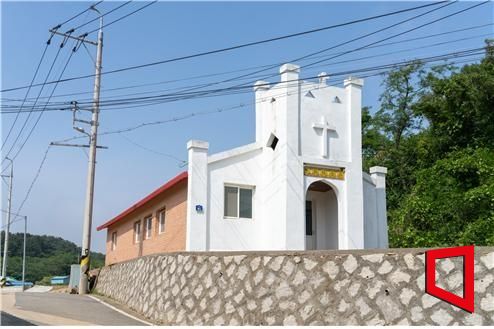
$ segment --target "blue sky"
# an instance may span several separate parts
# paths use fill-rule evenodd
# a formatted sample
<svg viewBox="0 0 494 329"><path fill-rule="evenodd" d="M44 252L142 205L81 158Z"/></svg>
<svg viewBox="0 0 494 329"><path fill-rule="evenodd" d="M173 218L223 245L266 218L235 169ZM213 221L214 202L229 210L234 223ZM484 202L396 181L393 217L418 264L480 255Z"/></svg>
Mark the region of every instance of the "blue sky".
<svg viewBox="0 0 494 329"><path fill-rule="evenodd" d="M419 2L159 2L105 29L104 41L103 70L111 70L282 35L416 6ZM163 120L191 113L246 104L242 109L139 129L125 134L102 136L99 143L110 148L98 152L93 228L113 217L181 171L176 161L158 153L165 153L186 160L186 142L191 139L208 140L213 153L252 142L254 138L253 92L244 94L215 97L161 104L156 106L101 112L100 132L128 127L144 122ZM417 11L271 43L218 54L121 73L102 76L102 97L179 87L220 80L244 73L240 72L200 80L194 79L173 83L115 91L104 89L185 78L240 69L290 60L378 29L427 10ZM36 234L58 235L80 244L88 157L80 148L52 147L38 180L21 212L29 217L29 231ZM2 89L28 84L49 36L48 29L88 7L89 2L1 2L2 51L1 74ZM484 34L492 33L492 25L483 28L417 41L370 49L341 57L333 61L356 60L364 56L387 54L380 57L306 70L302 69L301 76L313 76L322 71L338 72L483 46ZM17 210L37 170L49 142L76 136L70 112L45 112L31 138L15 161L13 211ZM465 13L391 40L396 41L493 22L491 2ZM379 34L331 51L349 50L386 37L467 7L475 2L461 2ZM93 74L93 61L85 49L79 48L67 69L65 77ZM365 79L363 104L378 109L381 90L381 76ZM92 78L59 84L54 95L92 91ZM44 77L61 39L54 38L37 81ZM143 5L135 1L105 18L108 22ZM106 232L94 232L93 250L104 251ZM3 137L12 123L13 115L2 114ZM53 101L68 101L91 97L89 93L67 97L55 97ZM89 13L68 24L65 29L93 18L95 13ZM104 2L97 7L105 13L122 2ZM2 98L23 98L25 90L3 93ZM471 39L434 47L427 46L434 43L471 37ZM2 208L6 209L6 190L3 184ZM14 231L22 229L22 225L18 222L12 226ZM28 97L35 97L39 90L33 88ZM55 67L57 73L64 62L59 60ZM143 145L156 153L138 147L132 143ZM388 54L411 48L412 50L395 54ZM23 114L18 120L22 123L27 115ZM47 96L51 88L47 88L42 96ZM64 48L63 61L69 50ZM88 49L94 57L94 46ZM95 22L88 30L96 28Z"/></svg>

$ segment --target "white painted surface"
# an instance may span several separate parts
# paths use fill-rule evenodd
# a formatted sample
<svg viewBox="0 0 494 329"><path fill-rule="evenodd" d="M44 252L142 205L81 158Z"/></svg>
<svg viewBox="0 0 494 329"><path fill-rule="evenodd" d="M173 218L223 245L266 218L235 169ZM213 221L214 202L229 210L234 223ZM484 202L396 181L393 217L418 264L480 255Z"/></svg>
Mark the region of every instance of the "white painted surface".
<svg viewBox="0 0 494 329"><path fill-rule="evenodd" d="M206 142L193 140L188 142L187 146L188 150L188 176L187 207L186 250L195 251L207 250L208 246L208 215L209 210L207 206L208 200L207 189L209 184L208 179L208 152L209 144ZM203 206L203 212L196 211L196 206Z"/></svg>
<svg viewBox="0 0 494 329"><path fill-rule="evenodd" d="M387 246L387 234L384 167L370 175L362 173L361 142L361 96L363 80L352 78L346 80L343 88L326 86L326 77L320 77L318 82L297 81L300 69L297 65L287 64L280 68L281 83L268 87L264 81L257 82L254 88L256 100L256 139L253 143L213 155L208 155L204 142L193 141L189 143L189 180L187 226L187 250L301 250L306 248L305 225L305 200L308 195L315 198L318 205L314 212L317 217L314 245L317 249L349 249ZM253 187L253 219L224 218L224 184ZM345 180L304 177L304 165L313 165L329 168L344 168ZM307 191L310 184L319 180L331 186L334 192L323 195ZM205 204L205 212L199 215L194 208L197 203ZM268 146L274 134L279 140L275 150Z"/></svg>
<svg viewBox="0 0 494 329"><path fill-rule="evenodd" d="M326 192L307 191L307 200L312 200L313 224L313 236L307 239L306 250L314 249L323 250L338 249L339 245L338 228L338 205L335 191L331 190Z"/></svg>
<svg viewBox="0 0 494 329"><path fill-rule="evenodd" d="M388 170L384 167L375 166L370 168L371 177L374 182L375 186L376 202L376 216L378 240L378 248L388 248L389 244L388 239L387 210L386 205L386 189L385 178Z"/></svg>

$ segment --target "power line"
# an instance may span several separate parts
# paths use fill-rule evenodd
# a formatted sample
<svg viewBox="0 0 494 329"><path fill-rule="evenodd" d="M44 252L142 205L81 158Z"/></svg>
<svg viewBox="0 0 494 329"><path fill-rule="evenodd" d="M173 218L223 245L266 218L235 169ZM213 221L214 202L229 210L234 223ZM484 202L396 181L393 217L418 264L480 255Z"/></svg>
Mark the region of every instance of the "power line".
<svg viewBox="0 0 494 329"><path fill-rule="evenodd" d="M195 112L172 118L142 123L134 126L113 130L103 132L99 134L101 136L126 133L145 127L170 123L176 122L189 119L196 117L220 113L246 108L246 104L240 104L228 107L224 107L205 111ZM390 70L383 70L381 71L367 74L359 77L364 78L381 75L389 71ZM335 86L344 81L343 79L339 79L334 81L334 82L323 87L319 87L319 89ZM57 142L66 142L86 137L82 136L76 136L65 139ZM286 94L285 92L273 95L270 96L276 98L289 96L295 92ZM458 61L450 64L458 64L464 62L471 62L473 59ZM314 88L314 85L305 86L305 91L309 91ZM263 101L255 101L248 105L255 105ZM300 93L304 92L302 88Z"/></svg>
<svg viewBox="0 0 494 329"><path fill-rule="evenodd" d="M6 138L2 144L2 149L4 148L10 135L14 128L18 118L21 112L27 97L32 87L46 53L48 47L51 43L51 37L46 43L46 45L31 82L20 108ZM52 71L66 40L62 41L45 79L34 103L32 109L32 111L42 93L48 79ZM5 158L2 161L9 156L23 132L30 118L32 112L29 112L28 116L25 120ZM99 1L90 7L66 20L62 23L56 26L54 30L58 29L65 24L73 20L87 12L103 1ZM41 118L43 112L41 112L33 127L31 129L27 137L14 157L15 159L26 143ZM60 80L73 54L77 49L74 47L59 77ZM45 106L46 107L58 84L56 84ZM52 36L55 35L53 31Z"/></svg>
<svg viewBox="0 0 494 329"><path fill-rule="evenodd" d="M130 106L126 108L134 108L149 105L153 105L188 99L196 99L199 97L212 97L224 95L230 95L242 93L248 93L253 86L244 86L233 91L228 88L216 90L208 94L192 94L180 96L161 98L162 99L147 101L146 103L142 102L133 102L141 105ZM387 70L403 66L408 65L410 61L402 63L397 63L374 67L365 68L357 70L346 71L332 74L331 76L341 76L366 72L387 69ZM451 58L455 58L476 55L481 53L471 53L460 56L457 55L449 57L437 57L431 59L434 61L445 60ZM305 77L305 78L287 81L286 83L318 78L318 76ZM132 104L133 103L127 102L118 105ZM271 83L265 83L264 86L271 86ZM122 107L115 109L124 109ZM281 85L284 83L279 83L277 84ZM105 109L109 111L113 109ZM274 88L281 88L275 86Z"/></svg>
<svg viewBox="0 0 494 329"><path fill-rule="evenodd" d="M182 167L188 162L172 155L167 153L165 153L151 149L134 141L127 136L122 133L119 133L120 136L128 142L133 145L137 147L152 153L177 161L179 166Z"/></svg>
<svg viewBox="0 0 494 329"><path fill-rule="evenodd" d="M182 56L164 60L138 65L126 67L104 72L101 74L111 74L131 70L143 68L173 62L210 55L262 44L286 39L323 31L341 27L359 23L380 18L394 15L427 7L434 6L447 2L448 1L441 1L405 9L364 18L347 22L332 25L300 32L281 36L232 46L224 48L201 52L189 55ZM70 81L87 78L94 77L94 73L86 75L68 78L61 80L48 82L48 84ZM6 92L28 88L25 86L3 89L0 92Z"/></svg>
<svg viewBox="0 0 494 329"><path fill-rule="evenodd" d="M437 22L467 11L479 6L485 4L490 1L487 1L474 5L462 10L457 11L447 15L426 23L399 33L393 35L367 44L363 46L346 51L340 54L335 55L328 58L324 59L308 64L301 66L304 68L310 67L316 64L320 63L348 54L359 51L366 48L394 38L408 33L419 29L426 26L433 24ZM440 7L424 13L417 16L416 17L432 12L436 10L441 9L454 3L452 2ZM263 78L267 79L278 74L274 74ZM332 47L321 50L323 51L327 50L332 49ZM403 22L411 20L409 18ZM393 24L392 26L398 24ZM390 28L387 27L383 29ZM341 45L346 43L342 43Z"/></svg>
<svg viewBox="0 0 494 329"><path fill-rule="evenodd" d="M191 80L235 73L272 66L276 63L261 65L216 73L212 73L181 78L141 84L123 86L112 88L102 88L101 90L105 92L144 87L156 85L167 84L183 81ZM486 23L488 24L477 25L459 29L433 34L428 34L423 36L405 39L376 45L367 47L367 49L379 48L391 45L426 39L461 32L477 29L494 25L494 23ZM92 91L88 92L79 92L55 95L51 98L55 98L88 94L92 94ZM343 53L341 52L319 56L311 56L311 58L325 58L328 56ZM2 98L3 101L23 101L20 99ZM491 33L478 35L472 37L470 38L492 35L492 32ZM451 41L447 41L447 43L465 40L468 40L466 39L459 39ZM48 96L40 97L40 99L47 98ZM28 98L28 101L35 98ZM423 49L423 46L419 47Z"/></svg>
<svg viewBox="0 0 494 329"><path fill-rule="evenodd" d="M340 56L346 54L361 50L379 43L413 31L432 24L459 14L484 4L489 1L486 1L479 4L474 5L462 10L457 11L429 22L385 38L351 50L347 51L324 60L317 61L304 66L309 67L314 65ZM404 22L409 21L412 19L442 8L451 4L451 3L446 4L446 5L418 15L412 18L406 19L405 21L391 25L375 32L371 32L370 34L374 34L379 31L383 30ZM230 89L234 89L237 87L246 85L244 83L242 84L227 88L226 90ZM368 34L349 41L351 41L359 39L369 35ZM208 94L212 91L204 91L200 94ZM233 79L227 79L229 80L218 82L220 83L228 81ZM321 51L323 51L334 48L332 47ZM100 103L104 104L105 100ZM217 82L211 84L219 84ZM272 75L266 78L274 76ZM153 97L159 97L158 95ZM251 73L246 75L253 74ZM147 97L144 97L145 100ZM344 44L349 42L345 42Z"/></svg>
<svg viewBox="0 0 494 329"><path fill-rule="evenodd" d="M355 41L360 40L381 32L405 23L423 16L433 12L444 8L453 4L455 2L448 2L444 5L439 7L433 8L433 9L398 22L360 36L340 43L336 45L331 46L288 61L289 62L297 62L311 57L328 51L351 43ZM211 83L205 87L215 85L237 80L276 68L283 63L279 63L269 67L265 68L252 72L224 80ZM335 56L337 57L345 54L350 53L357 50L354 49L350 51L344 52ZM275 73L268 76L263 77L262 80L270 78L279 74ZM185 89L188 91L193 90L202 89L200 86L199 88L195 88ZM250 81L249 83L253 83L256 81ZM242 84L235 86L240 86L244 84ZM379 40L376 44L380 42Z"/></svg>
<svg viewBox="0 0 494 329"><path fill-rule="evenodd" d="M218 109L213 111L207 111L200 113L190 114L186 116L179 118L174 118L167 120L158 121L146 123L141 124L137 126L116 131L112 131L104 133L101 135L110 134L119 134L123 137L130 141L127 137L121 133L134 130L143 127L153 125L162 124L166 122L175 122L186 118L190 118L201 115L224 112L239 108L243 108L246 106L242 104L237 106L229 108ZM28 198L30 194L32 189L40 175L42 169L47 157L50 147L48 147L46 151L35 176L22 203L17 213L19 213ZM150 149L142 145L132 142L135 145L154 153L159 153L165 156L165 154ZM172 156L173 155L166 154L168 156L177 160L179 159ZM15 222L15 220L11 222Z"/></svg>
<svg viewBox="0 0 494 329"><path fill-rule="evenodd" d="M18 217L22 217L23 219L24 215L21 215L17 213L11 212L11 214L17 217L18 215ZM5 213L9 213L8 210L2 209L0 209L1 212Z"/></svg>
<svg viewBox="0 0 494 329"><path fill-rule="evenodd" d="M39 177L48 155L51 145L49 145L46 150L36 173L28 189L26 194L17 211L17 213L20 213L25 203L29 197L32 190L35 184Z"/></svg>
<svg viewBox="0 0 494 329"><path fill-rule="evenodd" d="M144 97L139 97L108 99L101 102L102 110L104 110L108 107L132 103L141 104L158 100L173 99L172 97L178 97L181 99L184 97L193 97L205 95L212 93L218 93L233 90L244 90L253 87L253 85L240 85L242 86L228 87L217 89L210 89L205 91L169 93L153 95ZM448 53L419 58L420 60L427 61L432 61L445 60L451 58L456 58L459 56L464 56L475 55L484 50L483 46L478 48L471 48ZM364 71L383 68L380 66L371 66L347 71L334 72L329 75L333 76L336 75L355 74ZM353 59L332 63L329 65L334 65L344 63L350 63L359 61L364 59L378 57L382 55L393 54L409 50L405 49L401 51L375 55ZM68 103L62 103L59 105L57 104L52 104L51 108L45 110L56 111L72 108ZM385 67L388 66L404 65L416 59L408 59L400 62L390 63L383 64ZM85 109L87 107L81 105L87 104L90 105L90 102L77 101L81 109ZM440 45L445 43L436 43L432 45ZM313 79L317 77L308 77L307 79ZM60 105L66 105L68 106L60 108ZM3 110L2 113L10 113L7 111Z"/></svg>
<svg viewBox="0 0 494 329"><path fill-rule="evenodd" d="M391 52L384 53L362 57L354 59L341 61L337 62L333 62L326 65L322 65L311 67L314 68L326 67L329 65L334 65L346 63L350 63L364 60L372 58L387 56L400 53L418 50L415 46L414 48L410 48L402 50ZM105 98L102 100L113 99L118 97L127 96L147 94L166 91L179 90L184 88L180 87L178 88L173 88L162 90L149 91L136 93L126 94L121 94ZM480 36L474 36L476 37L464 38L445 42L435 43L430 45L426 45L419 47L421 49L443 45L452 43L462 41L478 38ZM488 36L492 34L483 34L482 36ZM206 86L206 84L195 85L198 86ZM262 78L262 76L257 76L258 78Z"/></svg>
<svg viewBox="0 0 494 329"><path fill-rule="evenodd" d="M355 52L380 43L416 30L421 28L451 17L475 8L481 5L488 3L490 1L486 1L479 4L474 5L439 18L410 29L379 40L360 47L349 50L326 59L317 61L303 66L301 67L310 67L316 64L324 62L341 56L347 54ZM316 54L333 48L339 46L346 44L349 42L360 39L369 35L375 34L377 32L384 30L415 18L443 8L452 4L453 3L448 3L445 5L440 7L418 15L401 22L392 25L379 30L351 40L340 44L336 46L324 49L320 51L312 54ZM277 75L277 73L263 78L267 79ZM232 88L245 85L245 83L233 86ZM232 80L234 79L232 78L225 81L221 81L220 83ZM264 71L266 70L264 69L253 73ZM241 77L250 75L251 73L241 76ZM252 80L251 83L255 83Z"/></svg>
<svg viewBox="0 0 494 329"><path fill-rule="evenodd" d="M160 104L166 102L211 96L212 93L215 96L238 93L242 93L249 92L253 85L244 85L233 88L229 87L196 92L161 94L153 96L128 98L117 99L101 104L105 107L132 104L139 104L138 106L145 104ZM356 74L385 69L390 69L407 65L411 62L417 60L425 62L430 62L477 55L482 54L485 48L473 48L459 51L419 58L375 66L365 67L352 70L347 70L328 74L331 76L342 76L352 74ZM280 86L285 83L289 83L299 81L318 78L318 76L311 76L284 82L272 83L265 83L264 85L269 86L273 84L279 84ZM54 108L46 109L46 111L57 111L69 108L58 108ZM109 108L102 108L102 110L112 110ZM280 88L279 86L272 88Z"/></svg>
<svg viewBox="0 0 494 329"><path fill-rule="evenodd" d="M28 116L25 120L24 123L18 133L11 147L8 152L6 157L9 157L8 156L16 144L20 137L22 133L22 132L26 126L37 102L42 93L47 81L48 81L49 77L50 76L55 64L62 49L62 47L59 47L57 52L53 60L43 83L39 91L36 99L33 106L32 111L29 112ZM3 151L3 147L2 145L2 149ZM20 114L20 109L19 112Z"/></svg>
<svg viewBox="0 0 494 329"><path fill-rule="evenodd" d="M419 29L425 27L443 20L473 9L477 7L485 4L489 2L489 0L483 2L455 12L426 23L420 25L399 33L393 35L377 41L370 43L355 50L357 51L384 41L390 40L391 39ZM337 55L327 59L317 61L305 66L306 67L310 67L317 64L330 60L341 55ZM348 52L353 52L352 50Z"/></svg>
<svg viewBox="0 0 494 329"><path fill-rule="evenodd" d="M39 71L41 65L46 54L49 45L48 42L45 46L44 50L36 68L35 72L32 79L29 87L27 90L23 100L20 108L8 132L6 137L3 142L1 147L2 151L9 138L16 124L23 107L26 101L28 95Z"/></svg>
<svg viewBox="0 0 494 329"><path fill-rule="evenodd" d="M37 119L32 127L29 132L23 143L22 143L20 147L13 157L12 160L13 160L17 157L24 147L38 124L49 102L51 97L54 93L58 85L58 83L56 83L53 88L51 92L50 97L46 103L45 106L40 112ZM76 50L72 50L61 72L60 71L59 79L61 79L63 75L69 64L72 57ZM14 143L8 152L4 159L9 156L15 145L15 143Z"/></svg>
<svg viewBox="0 0 494 329"><path fill-rule="evenodd" d="M196 92L185 92L166 94L162 94L153 96L133 97L109 101L102 101L101 103L103 106L128 104L130 102L134 103L157 100L158 99L162 100L167 99L174 99L177 97L180 99L192 97L208 95L207 94L250 89L254 87L254 83L250 85L245 85L213 89ZM473 49L428 57L421 59L426 61L435 60L440 60L452 57L464 56L475 52L484 51L484 48L473 48ZM387 64L383 66L376 66L355 70L351 70L333 73L332 74L333 76L338 75L346 75L389 67L400 65L405 65L410 61L403 61L397 63ZM286 81L282 83L285 83L295 82L303 79L295 79L293 80ZM319 76L311 76L304 79L317 79ZM267 82L262 85L270 86L272 83Z"/></svg>
<svg viewBox="0 0 494 329"><path fill-rule="evenodd" d="M239 104L239 105L226 108L222 108L214 110L198 112L199 113L192 113L185 115L181 117L177 117L166 120L156 121L152 122L142 123L133 127L130 127L113 131L109 131L99 135L103 135L118 134L132 144L138 147L147 151L173 159L179 162L179 166L182 166L186 164L186 161L181 160L172 155L163 153L149 148L143 145L137 143L124 135L124 133L139 129L147 126L158 125L162 124L175 122L203 115L207 115L235 110L245 108L245 104ZM40 168L42 167L47 155L48 150L47 150L40 166ZM284 93L274 97L287 97L289 94ZM67 141L75 139L80 138L80 136L76 137L67 139L63 141ZM335 86L337 84L330 84L321 88L326 88L331 86ZM308 90L314 88L314 85L308 86ZM39 175L40 169L39 169L35 179L36 180ZM256 101L252 104L256 105L260 101ZM301 93L305 92L302 89L300 92Z"/></svg>
<svg viewBox="0 0 494 329"><path fill-rule="evenodd" d="M24 220L25 216L20 216L22 217L16 216L15 219L14 219L10 221L10 225L21 220ZM9 224L6 224L2 225L0 229L3 229L1 230L5 229L5 227Z"/></svg>
<svg viewBox="0 0 494 329"><path fill-rule="evenodd" d="M87 8L83 11L77 14L72 17L61 23L56 27L57 29L69 22L80 16L85 13L91 9L91 7L94 7L98 5L104 1L98 1L98 2Z"/></svg>
<svg viewBox="0 0 494 329"><path fill-rule="evenodd" d="M124 19L140 11L157 2L157 0L154 1L143 6L121 17L113 21L103 25L102 28L103 28L107 27ZM88 35L97 31L99 30L97 29L95 29L86 33L88 33ZM130 1L125 4L132 2Z"/></svg>
<svg viewBox="0 0 494 329"><path fill-rule="evenodd" d="M74 31L79 29L87 25L100 19L100 17L103 17L110 14L115 11L131 3L133 1L131 0L122 4L103 14L102 15L95 18L76 27L71 30L75 30ZM88 34L88 35L94 31L86 33ZM92 9L90 8L86 9L88 10ZM97 32L97 29L96 30Z"/></svg>
<svg viewBox="0 0 494 329"><path fill-rule="evenodd" d="M322 67L327 67L327 65L334 65L346 63L351 63L373 58L388 56L410 51L414 51L418 48L414 47L413 48L403 49L396 51L383 53L352 59L335 62L330 63L325 65L314 66L313 68ZM106 101L110 101L113 99L120 99L117 97L138 95L147 94L152 94L158 92L163 92L168 91L179 90L184 87L175 88L160 90L141 92L139 93L121 94L102 99ZM424 49L457 42L475 38L480 37L478 36L467 38L463 38L442 42L435 43L421 46L420 48ZM19 107L15 105L3 105L1 114L10 113L5 109L15 109ZM68 106L71 104L67 102L54 102L49 105L52 107ZM87 103L91 103L84 100L77 100L79 105ZM491 34L485 34L480 36L486 36ZM203 86L201 84L195 86ZM259 76L260 79L262 76Z"/></svg>
<svg viewBox="0 0 494 329"><path fill-rule="evenodd" d="M0 227L1 230L5 229L8 226L6 225L10 225L21 220L24 220L26 216L24 215L16 214L12 212L11 211L11 215L14 215L14 219L10 220L10 222L5 224ZM7 210L0 209L1 212L9 214Z"/></svg>

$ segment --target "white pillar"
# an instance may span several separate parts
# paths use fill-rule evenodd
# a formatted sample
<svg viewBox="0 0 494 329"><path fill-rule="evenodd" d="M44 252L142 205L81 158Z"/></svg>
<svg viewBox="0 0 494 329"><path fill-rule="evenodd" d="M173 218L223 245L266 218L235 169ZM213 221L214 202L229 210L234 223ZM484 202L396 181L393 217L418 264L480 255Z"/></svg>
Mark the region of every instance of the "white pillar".
<svg viewBox="0 0 494 329"><path fill-rule="evenodd" d="M187 143L188 155L188 180L187 203L186 251L204 251L208 250L208 187L208 151L209 145L206 141L192 140Z"/></svg>
<svg viewBox="0 0 494 329"><path fill-rule="evenodd" d="M329 79L329 75L325 72L322 72L318 74L319 84L322 87L326 87L327 85L327 80Z"/></svg>
<svg viewBox="0 0 494 329"><path fill-rule="evenodd" d="M290 81L289 85L290 84L298 85L298 81L300 70L300 66L299 66L295 64L288 63L283 65L280 68L281 82L285 82Z"/></svg>
<svg viewBox="0 0 494 329"><path fill-rule="evenodd" d="M280 149L283 172L284 177L281 186L284 203L282 212L280 215L285 222L285 250L303 250L305 246L305 222L304 218L305 208L304 178L303 165L300 156L300 85L299 77L300 66L292 64L284 64L280 69L281 80L280 89L280 94L285 94L278 99L281 111L277 112L277 119L284 123L280 133Z"/></svg>
<svg viewBox="0 0 494 329"><path fill-rule="evenodd" d="M363 79L350 78L344 81L346 100L346 109L348 117L348 136L350 152L350 164L345 175L346 185L346 207L347 211L346 224L344 227L346 239L341 247L349 249L364 249L364 224L363 220L364 216L363 207L363 186L362 163L361 121L362 93Z"/></svg>
<svg viewBox="0 0 494 329"><path fill-rule="evenodd" d="M263 117L265 109L265 105L266 101L264 98L267 90L269 90L269 86L268 82L264 81L258 81L254 84L255 100L255 107L256 129L256 142L263 143L267 142L263 140Z"/></svg>
<svg viewBox="0 0 494 329"><path fill-rule="evenodd" d="M376 187L375 191L376 195L377 224L378 240L378 248L388 248L388 227L387 222L386 189L386 180L387 168L383 167L375 166L370 168L370 173Z"/></svg>

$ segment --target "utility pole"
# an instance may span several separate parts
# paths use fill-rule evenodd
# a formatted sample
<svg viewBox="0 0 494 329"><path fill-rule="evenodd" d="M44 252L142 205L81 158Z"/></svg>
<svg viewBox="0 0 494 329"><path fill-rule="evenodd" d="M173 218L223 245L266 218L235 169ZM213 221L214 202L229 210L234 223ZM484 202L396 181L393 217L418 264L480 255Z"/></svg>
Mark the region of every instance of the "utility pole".
<svg viewBox="0 0 494 329"><path fill-rule="evenodd" d="M50 145L58 146L85 147L89 148L89 154L86 193L86 200L84 210L84 222L82 234L82 242L81 255L79 262L81 273L79 283L79 294L87 294L89 281L88 278L90 261L89 257L91 246L91 229L93 217L94 179L96 164L96 150L100 148L105 150L107 147L97 145L98 132L99 100L100 96L101 74L103 51L103 17L99 11L93 6L90 8L99 14L99 23L98 42L94 42L86 39L87 33L76 37L71 35L70 31L62 33L54 29L49 30L51 33L63 36L66 39L74 39L79 42L72 51L77 51L83 42L97 46L96 57L94 83L93 106L91 110L86 110L92 113L91 121L83 120L76 117L78 111L84 109L79 109L76 102L71 102L74 106L74 113L72 123L75 130L88 136L89 140L89 145L79 144L71 144L60 142L51 142ZM91 125L91 131L87 132L81 127L75 126L76 122Z"/></svg>
<svg viewBox="0 0 494 329"><path fill-rule="evenodd" d="M98 148L106 149L107 147L97 145L98 118L99 114L100 92L102 61L103 33L103 17L99 11L93 5L90 9L96 11L99 15L99 24L98 41L94 42L86 39L87 33L77 37L72 36L70 30L64 33L60 33L55 29L50 30L51 33L63 36L66 39L75 39L79 43L74 47L73 52L77 50L83 42L97 46L97 53L95 65L95 76L93 96L93 106L91 110L92 116L91 122L76 118L76 114L80 110L77 105L77 102L72 102L74 107L73 126L77 122L91 125L91 129L89 133L85 131L82 127L72 126L75 130L88 136L89 140L89 145L79 144L71 144L60 142L51 142L50 145L58 146L79 147L89 147L87 182L82 241L81 255L80 260L80 271L79 294L86 294L88 291L88 274L90 266L90 249L93 208L96 154Z"/></svg>
<svg viewBox="0 0 494 329"><path fill-rule="evenodd" d="M8 245L11 217L12 195L13 173L13 161L9 158L5 158L10 161L9 189L8 206L7 223L5 232L4 245L4 251L2 267L2 277L6 277L7 275L7 271L8 249Z"/></svg>
<svg viewBox="0 0 494 329"><path fill-rule="evenodd" d="M27 216L24 216L24 234L23 251L23 255L22 274L22 282L23 286L22 287L22 291L26 290L25 289L25 276L26 258L26 242L27 224Z"/></svg>
<svg viewBox="0 0 494 329"><path fill-rule="evenodd" d="M4 263L2 261L2 257L3 259L2 254L1 248L2 242L1 238L2 236L3 226L2 229L0 231L0 264ZM0 278L3 278L3 272L1 268L0 269Z"/></svg>
<svg viewBox="0 0 494 329"><path fill-rule="evenodd" d="M91 233L93 209L94 187L97 143L98 120L99 112L100 89L102 62L103 32L103 18L97 9L91 8L100 14L100 26L98 34L97 51L95 73L94 91L91 126L91 130L89 144L89 150L88 171L87 182L86 199L84 217L83 232L80 265L80 271L79 294L86 294L88 291L88 275L90 263L90 253Z"/></svg>

